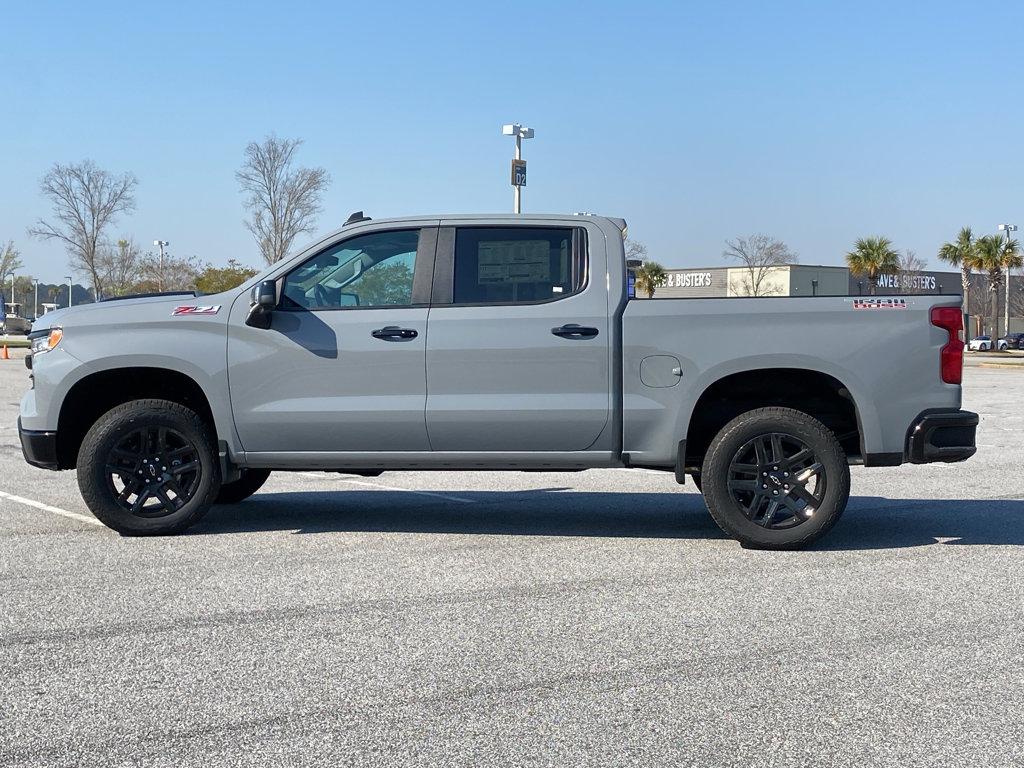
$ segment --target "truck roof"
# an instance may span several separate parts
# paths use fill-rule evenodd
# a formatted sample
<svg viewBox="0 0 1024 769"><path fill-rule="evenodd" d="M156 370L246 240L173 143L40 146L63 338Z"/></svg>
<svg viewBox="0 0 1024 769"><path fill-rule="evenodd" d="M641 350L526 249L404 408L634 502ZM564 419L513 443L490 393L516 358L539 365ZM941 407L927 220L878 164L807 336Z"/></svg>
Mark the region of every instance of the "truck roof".
<svg viewBox="0 0 1024 769"><path fill-rule="evenodd" d="M450 213L448 214L426 214L413 216L393 217L374 219L366 217L355 219L356 213L349 217L353 224L360 224L366 221L372 221L376 223L397 223L411 221L421 221L425 219L436 219L443 220L447 219L497 221L513 223L525 220L564 220L568 218L581 219L599 219L611 222L620 230L625 230L626 226L625 219L588 213L545 214L481 213Z"/></svg>

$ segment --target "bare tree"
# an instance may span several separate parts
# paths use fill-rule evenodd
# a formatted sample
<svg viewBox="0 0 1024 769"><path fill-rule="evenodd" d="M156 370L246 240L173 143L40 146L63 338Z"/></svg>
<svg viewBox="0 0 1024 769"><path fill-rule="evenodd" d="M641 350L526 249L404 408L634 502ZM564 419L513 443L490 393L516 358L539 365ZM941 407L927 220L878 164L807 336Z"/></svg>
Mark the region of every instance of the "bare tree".
<svg viewBox="0 0 1024 769"><path fill-rule="evenodd" d="M138 278L132 287L134 291L143 292L186 291L196 289L195 282L201 268L197 257L176 257L166 253L162 261L159 254L148 252L138 260Z"/></svg>
<svg viewBox="0 0 1024 769"><path fill-rule="evenodd" d="M641 242L627 238L624 242L626 260L639 260L643 261L647 259L648 253L647 247Z"/></svg>
<svg viewBox="0 0 1024 769"><path fill-rule="evenodd" d="M900 283L899 292L909 294L918 294L923 293L925 289L922 279L922 274L926 266L926 261L916 256L916 252L908 249L899 256L899 272Z"/></svg>
<svg viewBox="0 0 1024 769"><path fill-rule="evenodd" d="M110 295L117 296L132 292L138 279L139 265L142 252L131 237L123 237L114 244L105 244L97 256L97 268L105 289Z"/></svg>
<svg viewBox="0 0 1024 769"><path fill-rule="evenodd" d="M1018 318L1024 317L1024 270L1018 274L1011 276L1010 305L1010 313L1011 317Z"/></svg>
<svg viewBox="0 0 1024 769"><path fill-rule="evenodd" d="M4 245L0 247L0 293L6 284L8 277L23 266L20 257L20 252L14 248L13 241L9 241Z"/></svg>
<svg viewBox="0 0 1024 769"><path fill-rule="evenodd" d="M262 143L252 142L245 149L243 167L235 174L242 192L247 194L245 205L252 217L245 224L257 241L262 255L268 264L274 264L286 255L299 234L312 232L317 216L321 211L321 196L330 182L330 177L324 168L294 167L294 155L302 143L302 139L280 139L272 135L265 138Z"/></svg>
<svg viewBox="0 0 1024 769"><path fill-rule="evenodd" d="M51 202L53 221L39 220L29 233L44 240L55 239L63 242L70 258L70 266L73 271L87 275L92 282L95 298L100 299L103 293L103 283L97 260L102 244L105 229L116 221L118 215L133 212L135 204L134 193L137 183L136 177L129 173L117 176L97 167L91 160L85 160L80 163L67 165L55 164L41 180L41 194Z"/></svg>
<svg viewBox="0 0 1024 769"><path fill-rule="evenodd" d="M989 290L987 277L983 275L973 274L969 276L969 284L968 293L964 303L965 311L974 321L974 328L966 331L971 336L983 333L986 322L986 314L990 301L991 294Z"/></svg>
<svg viewBox="0 0 1024 769"><path fill-rule="evenodd" d="M748 296L766 296L780 293L780 289L772 284L769 279L772 272L777 268L784 265L798 262L798 256L783 242L765 234L755 234L745 237L739 237L732 241L727 240L723 256L740 262L744 270L741 281L743 293Z"/></svg>

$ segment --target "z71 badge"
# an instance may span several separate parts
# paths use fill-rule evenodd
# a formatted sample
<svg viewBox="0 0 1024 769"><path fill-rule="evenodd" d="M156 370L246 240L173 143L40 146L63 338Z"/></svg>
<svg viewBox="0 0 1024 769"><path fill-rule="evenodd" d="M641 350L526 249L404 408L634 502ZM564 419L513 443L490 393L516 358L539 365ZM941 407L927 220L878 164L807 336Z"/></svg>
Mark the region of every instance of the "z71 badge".
<svg viewBox="0 0 1024 769"><path fill-rule="evenodd" d="M879 309L900 310L904 310L908 308L906 299L882 298L859 299L853 299L853 309L858 310L875 310Z"/></svg>
<svg viewBox="0 0 1024 769"><path fill-rule="evenodd" d="M216 315L221 308L220 304L215 306L176 306L172 312L172 316L193 315Z"/></svg>

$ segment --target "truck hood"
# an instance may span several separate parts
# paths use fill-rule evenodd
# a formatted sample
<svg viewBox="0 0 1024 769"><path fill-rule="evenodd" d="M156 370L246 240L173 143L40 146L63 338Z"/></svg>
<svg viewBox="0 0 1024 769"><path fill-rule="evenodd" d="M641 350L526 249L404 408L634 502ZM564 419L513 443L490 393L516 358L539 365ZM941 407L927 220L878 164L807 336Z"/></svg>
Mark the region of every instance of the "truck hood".
<svg viewBox="0 0 1024 769"><path fill-rule="evenodd" d="M230 303L234 292L227 292L220 294L198 297L186 294L151 296L106 300L101 302L82 304L52 311L38 318L32 325L32 331L48 329L54 326L64 326L88 315L89 319L97 319L95 313L104 313L114 316L124 312L130 308L142 305L160 304L169 305L222 304Z"/></svg>

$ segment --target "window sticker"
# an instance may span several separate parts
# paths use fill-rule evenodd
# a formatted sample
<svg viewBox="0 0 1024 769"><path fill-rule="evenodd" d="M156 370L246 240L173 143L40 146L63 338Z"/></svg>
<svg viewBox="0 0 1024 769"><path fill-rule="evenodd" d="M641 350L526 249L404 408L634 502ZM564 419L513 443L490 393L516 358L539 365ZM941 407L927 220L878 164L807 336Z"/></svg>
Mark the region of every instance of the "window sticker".
<svg viewBox="0 0 1024 769"><path fill-rule="evenodd" d="M550 244L548 240L515 240L511 241L484 241L478 245L478 283L483 284L520 283L543 283L551 281L550 260Z"/></svg>

